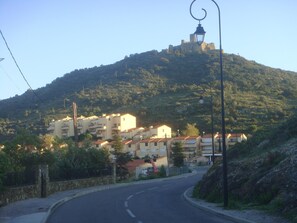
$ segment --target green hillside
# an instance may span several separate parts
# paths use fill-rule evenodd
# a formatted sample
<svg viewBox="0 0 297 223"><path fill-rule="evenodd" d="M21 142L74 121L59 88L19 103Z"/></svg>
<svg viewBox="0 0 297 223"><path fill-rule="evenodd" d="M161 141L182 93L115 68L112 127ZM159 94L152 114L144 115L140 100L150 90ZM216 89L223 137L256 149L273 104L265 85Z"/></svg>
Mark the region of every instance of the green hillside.
<svg viewBox="0 0 297 223"><path fill-rule="evenodd" d="M267 135L256 134L245 143L236 145L227 152L228 174L229 208L252 209L256 208L267 211L273 214L278 214L297 222L297 156L296 152L297 144L297 117L293 117L279 127L273 130ZM194 196L213 202L222 202L223 189L222 186L222 164L218 159L217 161L195 188Z"/></svg>
<svg viewBox="0 0 297 223"><path fill-rule="evenodd" d="M146 126L161 123L168 124L174 131L185 128L186 123L196 123L200 131L210 132L210 105L207 101L212 93L214 101L214 117L215 131L220 131L219 53L215 50L206 52L196 51L182 51L177 49L170 52L166 50L160 51L151 51L139 54L131 55L122 60L111 65L83 69L73 71L45 86L34 91L28 91L22 95L0 101L0 131L2 139L12 135L18 127L29 129L32 133L45 133L48 123L53 119L58 119L72 114L71 103L76 102L78 106L78 114L86 116L93 115L100 115L104 113L120 113L129 112L137 117L139 126ZM297 78L296 73L270 68L245 59L239 56L231 54L223 54L225 85L226 119L227 131L251 133L259 129L269 128L291 116L295 109ZM206 99L206 103L202 105L197 102L202 95Z"/></svg>

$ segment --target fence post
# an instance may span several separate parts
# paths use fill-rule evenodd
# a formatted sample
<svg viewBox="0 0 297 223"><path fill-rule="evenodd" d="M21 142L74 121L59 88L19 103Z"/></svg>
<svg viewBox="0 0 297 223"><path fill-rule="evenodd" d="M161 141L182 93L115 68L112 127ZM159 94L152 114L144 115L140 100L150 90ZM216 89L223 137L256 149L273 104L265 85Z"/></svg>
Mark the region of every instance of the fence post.
<svg viewBox="0 0 297 223"><path fill-rule="evenodd" d="M39 167L38 184L39 184L38 186L40 189L40 195L43 199L44 198L47 196L49 180L48 165L40 165Z"/></svg>

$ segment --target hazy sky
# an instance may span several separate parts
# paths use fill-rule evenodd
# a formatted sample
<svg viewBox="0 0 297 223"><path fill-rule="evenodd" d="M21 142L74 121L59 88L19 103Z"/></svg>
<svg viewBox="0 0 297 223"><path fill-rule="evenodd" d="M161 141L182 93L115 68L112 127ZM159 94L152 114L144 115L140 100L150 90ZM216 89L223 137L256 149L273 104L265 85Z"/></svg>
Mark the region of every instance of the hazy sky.
<svg viewBox="0 0 297 223"><path fill-rule="evenodd" d="M55 79L76 69L87 68L114 63L131 54L154 50L166 49L170 45L179 45L182 39L189 40L189 34L195 31L197 23L189 14L189 7L192 0L115 0L111 1L101 0L0 0L0 28L19 66L32 88L36 89L50 83ZM222 35L222 45L225 53L234 53L268 66L297 72L297 46L296 42L297 34L296 24L297 20L297 0L216 0L221 9ZM0 64L0 99L8 98L25 92L29 87L18 70L1 36L0 37L0 58L5 58ZM197 0L193 6L193 13L198 17L203 16L201 8L205 8L208 13L202 24L206 32L205 42L215 42L216 47L219 47L218 30L218 13L215 4L210 0Z"/></svg>

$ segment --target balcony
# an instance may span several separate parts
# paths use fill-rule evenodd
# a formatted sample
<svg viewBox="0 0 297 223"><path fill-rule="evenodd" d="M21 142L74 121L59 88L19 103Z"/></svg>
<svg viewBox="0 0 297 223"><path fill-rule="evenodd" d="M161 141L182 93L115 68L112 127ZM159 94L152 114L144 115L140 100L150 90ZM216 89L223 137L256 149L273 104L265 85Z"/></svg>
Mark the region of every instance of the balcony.
<svg viewBox="0 0 297 223"><path fill-rule="evenodd" d="M121 130L121 126L114 126L113 125L112 130L116 131L120 131Z"/></svg>
<svg viewBox="0 0 297 223"><path fill-rule="evenodd" d="M106 130L106 126L104 125L105 126L101 125L103 124L91 123L88 128L89 128L90 132L91 131L94 129L102 130Z"/></svg>
<svg viewBox="0 0 297 223"><path fill-rule="evenodd" d="M68 137L68 132L62 132L62 137Z"/></svg>
<svg viewBox="0 0 297 223"><path fill-rule="evenodd" d="M69 129L69 124L63 124L61 127L62 131L63 130Z"/></svg>
<svg viewBox="0 0 297 223"><path fill-rule="evenodd" d="M212 144L211 140L210 142L206 141L208 142L201 142L200 145L204 147L211 146Z"/></svg>
<svg viewBox="0 0 297 223"><path fill-rule="evenodd" d="M95 135L97 134L96 129L92 130L89 129L90 134Z"/></svg>

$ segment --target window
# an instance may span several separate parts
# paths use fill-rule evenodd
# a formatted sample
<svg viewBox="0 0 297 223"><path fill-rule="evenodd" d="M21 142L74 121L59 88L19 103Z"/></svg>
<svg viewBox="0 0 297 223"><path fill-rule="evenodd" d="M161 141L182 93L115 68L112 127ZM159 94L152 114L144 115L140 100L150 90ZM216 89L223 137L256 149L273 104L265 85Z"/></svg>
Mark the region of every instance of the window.
<svg viewBox="0 0 297 223"><path fill-rule="evenodd" d="M148 146L148 143L146 141L145 146Z"/></svg>
<svg viewBox="0 0 297 223"><path fill-rule="evenodd" d="M154 142L154 146L157 146L157 142Z"/></svg>

